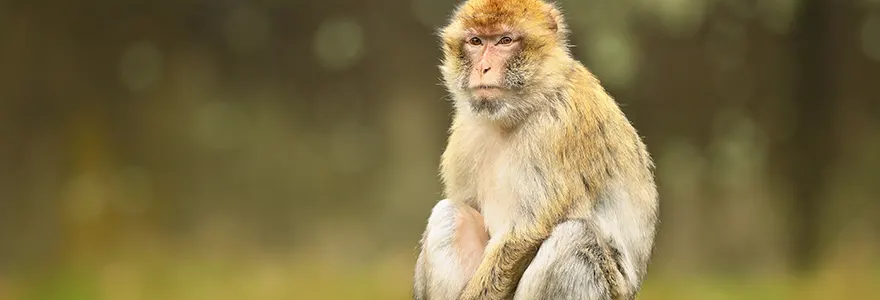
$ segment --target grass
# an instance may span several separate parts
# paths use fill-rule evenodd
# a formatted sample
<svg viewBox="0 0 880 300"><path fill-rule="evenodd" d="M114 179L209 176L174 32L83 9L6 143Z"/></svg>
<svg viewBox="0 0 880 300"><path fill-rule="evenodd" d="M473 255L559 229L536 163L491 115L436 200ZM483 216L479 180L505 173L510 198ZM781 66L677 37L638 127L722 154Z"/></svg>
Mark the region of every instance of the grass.
<svg viewBox="0 0 880 300"><path fill-rule="evenodd" d="M335 266L319 260L303 260L286 262L269 260L257 261L224 261L200 259L182 259L148 263L119 262L98 267L62 268L49 274L27 278L0 277L0 300L119 300L164 299L172 300L313 299L387 299L409 299L411 264L409 257L374 262L361 266ZM639 299L717 300L736 299L880 299L880 290L874 285L880 277L876 271L873 276L854 276L845 272L829 270L811 278L786 278L782 276L700 276L686 277L655 274L646 282Z"/></svg>

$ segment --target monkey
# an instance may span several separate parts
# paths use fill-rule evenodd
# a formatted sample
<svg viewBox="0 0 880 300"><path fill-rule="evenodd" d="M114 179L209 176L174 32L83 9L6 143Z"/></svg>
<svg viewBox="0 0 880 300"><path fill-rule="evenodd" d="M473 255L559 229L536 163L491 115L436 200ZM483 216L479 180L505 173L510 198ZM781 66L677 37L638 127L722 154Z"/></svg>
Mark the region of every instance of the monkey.
<svg viewBox="0 0 880 300"><path fill-rule="evenodd" d="M443 55L439 68L453 107L453 116L439 166L444 195L432 208L422 236L414 269L413 298L417 300L534 299L635 299L646 276L659 220L659 198L654 177L655 164L638 132L598 78L570 53L569 29L559 6L545 0L466 0L455 8L447 24L438 30Z"/></svg>

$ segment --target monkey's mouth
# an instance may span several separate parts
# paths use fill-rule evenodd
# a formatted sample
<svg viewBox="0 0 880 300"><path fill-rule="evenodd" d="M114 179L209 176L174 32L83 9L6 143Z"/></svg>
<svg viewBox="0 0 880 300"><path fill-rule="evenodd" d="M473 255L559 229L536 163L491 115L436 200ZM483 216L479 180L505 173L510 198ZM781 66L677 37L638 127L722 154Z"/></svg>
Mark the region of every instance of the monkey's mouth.
<svg viewBox="0 0 880 300"><path fill-rule="evenodd" d="M496 99L504 95L506 90L500 86L494 85L480 85L471 88L471 93L478 99L485 100L489 100Z"/></svg>

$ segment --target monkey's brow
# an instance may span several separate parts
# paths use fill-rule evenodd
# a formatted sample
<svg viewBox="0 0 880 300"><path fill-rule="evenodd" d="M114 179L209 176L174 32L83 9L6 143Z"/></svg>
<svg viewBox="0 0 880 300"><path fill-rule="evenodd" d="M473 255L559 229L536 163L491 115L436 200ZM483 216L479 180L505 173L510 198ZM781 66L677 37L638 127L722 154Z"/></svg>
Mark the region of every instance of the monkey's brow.
<svg viewBox="0 0 880 300"><path fill-rule="evenodd" d="M469 30L467 33L472 36L491 37L496 37L504 35L508 35L512 33L510 31L502 30L481 30L477 29L479 30Z"/></svg>
<svg viewBox="0 0 880 300"><path fill-rule="evenodd" d="M467 34L476 35L490 36L494 35L511 34L515 33L517 31L511 26L507 24L495 24L491 26L479 26L467 28L466 32Z"/></svg>

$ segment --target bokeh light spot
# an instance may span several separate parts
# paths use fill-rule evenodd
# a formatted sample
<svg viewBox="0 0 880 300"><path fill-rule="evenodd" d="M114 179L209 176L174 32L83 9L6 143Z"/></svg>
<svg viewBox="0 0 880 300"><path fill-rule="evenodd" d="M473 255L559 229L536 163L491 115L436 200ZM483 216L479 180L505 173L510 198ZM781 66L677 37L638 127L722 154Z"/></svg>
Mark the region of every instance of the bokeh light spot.
<svg viewBox="0 0 880 300"><path fill-rule="evenodd" d="M360 24L353 20L342 17L336 17L324 21L315 34L313 49L318 60L323 67L330 69L342 69L350 67L358 61L363 55L364 43L363 30Z"/></svg>
<svg viewBox="0 0 880 300"><path fill-rule="evenodd" d="M124 85L131 90L136 91L147 89L157 82L161 77L163 61L163 55L152 42L146 41L141 41L132 44L126 49L121 58L119 65L120 78Z"/></svg>
<svg viewBox="0 0 880 300"><path fill-rule="evenodd" d="M417 20L424 25L431 28L435 28L441 26L447 17L447 12L451 11L453 2L448 1L432 0L413 0L411 4L411 9Z"/></svg>
<svg viewBox="0 0 880 300"><path fill-rule="evenodd" d="M628 86L638 71L638 63L637 54L631 37L623 32L615 32L611 30L602 30L597 32L595 36L589 44L589 47L585 47L593 69L604 81L610 85L619 86Z"/></svg>
<svg viewBox="0 0 880 300"><path fill-rule="evenodd" d="M645 4L645 8L654 13L660 20L663 27L670 36L679 37L685 37L693 35L700 26L704 19L707 11L707 0L653 0L647 1L643 0L643 4Z"/></svg>

